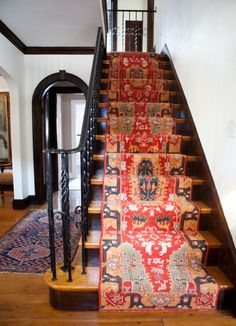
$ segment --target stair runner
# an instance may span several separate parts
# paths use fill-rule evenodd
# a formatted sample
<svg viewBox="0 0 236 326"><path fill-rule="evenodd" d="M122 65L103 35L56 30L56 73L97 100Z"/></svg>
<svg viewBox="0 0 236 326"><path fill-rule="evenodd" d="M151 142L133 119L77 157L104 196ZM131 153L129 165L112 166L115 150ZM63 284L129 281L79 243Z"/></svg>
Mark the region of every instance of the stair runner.
<svg viewBox="0 0 236 326"><path fill-rule="evenodd" d="M160 61L157 54L139 53L111 53L109 57L110 63L108 85L108 118L106 136L105 171L103 190L101 255L99 292L100 310L112 311L119 310L137 311L167 309L211 310L216 308L219 290L219 286L205 267L208 249L208 244L198 231L200 209L191 202L192 180L186 174L186 156L181 154L181 135L176 135L176 121L173 114L171 92L165 88L169 81L163 79L163 70L159 69Z"/></svg>

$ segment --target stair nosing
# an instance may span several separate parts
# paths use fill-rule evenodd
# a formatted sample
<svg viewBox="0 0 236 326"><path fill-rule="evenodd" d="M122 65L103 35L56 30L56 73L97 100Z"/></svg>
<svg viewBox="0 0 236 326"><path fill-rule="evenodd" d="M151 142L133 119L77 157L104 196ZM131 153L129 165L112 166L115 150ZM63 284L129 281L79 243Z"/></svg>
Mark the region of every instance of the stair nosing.
<svg viewBox="0 0 236 326"><path fill-rule="evenodd" d="M93 160L96 161L104 160L105 153L103 154L93 154ZM198 158L198 156L192 155L185 155L187 158L187 162L193 162L197 160Z"/></svg>
<svg viewBox="0 0 236 326"><path fill-rule="evenodd" d="M208 231L201 231L200 229L199 233L205 238L209 245L209 249L219 249L222 247L222 243L210 232ZM95 241L92 239L85 241L85 249L99 249L100 247L100 243L101 231L97 231L95 232L99 234L99 239L97 242L97 235Z"/></svg>
<svg viewBox="0 0 236 326"><path fill-rule="evenodd" d="M173 105L176 110L181 108L181 104L169 103L163 103L166 104ZM100 107L107 107L108 106L108 102L99 102L98 105ZM125 102L116 102L119 103L127 103ZM178 108L175 108L176 107Z"/></svg>
<svg viewBox="0 0 236 326"><path fill-rule="evenodd" d="M91 185L103 185L104 175L105 174L99 174L99 179L95 176L97 175L93 175L91 179ZM187 176L192 179L192 184L195 185L203 185L206 181L204 179L198 178L195 176Z"/></svg>
<svg viewBox="0 0 236 326"><path fill-rule="evenodd" d="M200 208L201 212L201 214L206 215L210 215L212 212L212 208L205 204L204 202L200 201L192 201L196 206ZM93 202L99 203L98 208L97 205L94 209L90 204L88 208L88 213L91 214L101 214L101 209L102 201L95 201ZM203 207L200 206L203 205Z"/></svg>
<svg viewBox="0 0 236 326"><path fill-rule="evenodd" d="M97 281L91 282L91 284L84 285L79 283L79 281L76 276L77 274L81 274L82 266L80 265L75 265L74 275L73 282L68 283L67 279L63 282L59 279L56 281L52 281L51 276L51 272L49 269L44 276L44 278L48 286L53 289L58 291L65 292L71 292L69 291L78 292L90 292L95 291L96 293L99 289L99 278ZM207 269L211 275L215 278L219 285L221 291L229 291L233 289L234 288L233 284L229 281L227 277L221 270L219 266L207 266ZM98 265L98 267L93 267L87 266L86 269L86 274L82 276L85 279L89 273L95 273L98 277L100 269ZM223 274L226 281L222 284L219 280L219 279L214 275L218 273ZM58 270L59 272L59 268L58 266ZM227 284L224 283L229 283Z"/></svg>
<svg viewBox="0 0 236 326"><path fill-rule="evenodd" d="M173 134L176 136L182 136L182 141L187 142L189 142L191 140L191 136L187 135L183 135L175 134L177 135ZM98 133L95 137L96 140L105 140L106 135L105 134L101 135L103 134L100 135Z"/></svg>

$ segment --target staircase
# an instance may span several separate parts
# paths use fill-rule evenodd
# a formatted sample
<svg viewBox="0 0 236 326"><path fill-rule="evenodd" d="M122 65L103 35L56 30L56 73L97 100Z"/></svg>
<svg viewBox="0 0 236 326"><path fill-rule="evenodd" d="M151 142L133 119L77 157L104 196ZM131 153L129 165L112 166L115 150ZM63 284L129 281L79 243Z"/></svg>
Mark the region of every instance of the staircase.
<svg viewBox="0 0 236 326"><path fill-rule="evenodd" d="M235 291L234 284L236 284L235 274L236 268L235 261L232 257L233 250L232 241L228 233L227 225L224 219L211 176L196 131L187 103L170 59L167 54L158 55L159 69L165 82L165 89L169 91L169 102L165 102L166 110L171 106L176 122L176 134L182 135L182 146L181 153L186 155L186 173L192 180L193 191L192 196L192 201L200 210L200 219L199 226L200 234L206 239L209 249L206 265L208 270L220 286L220 291L217 309L229 309ZM102 191L104 176L104 163L105 137L107 121L108 99L110 95L108 87L109 81L109 72L111 61L108 57L103 62L98 109L96 143L93 159L93 174L91 181L90 203L88 209L89 233L85 243L86 274L82 274L80 249L74 260L73 281L68 283L66 274L58 267L56 281L52 281L51 271L45 274L45 280L49 287L50 295L50 302L53 307L64 310L98 310L98 290L100 254L101 220L102 198Z"/></svg>

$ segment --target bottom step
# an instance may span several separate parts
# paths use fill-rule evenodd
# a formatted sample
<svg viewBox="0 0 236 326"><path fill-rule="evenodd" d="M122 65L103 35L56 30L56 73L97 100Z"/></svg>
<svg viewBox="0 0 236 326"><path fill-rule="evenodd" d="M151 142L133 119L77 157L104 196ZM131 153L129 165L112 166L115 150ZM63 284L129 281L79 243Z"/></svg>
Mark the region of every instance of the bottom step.
<svg viewBox="0 0 236 326"><path fill-rule="evenodd" d="M72 283L67 281L68 277L66 272L65 274L58 266L57 273L57 281L52 281L51 271L48 271L44 276L45 281L49 287L50 303L54 308L61 310L93 311L98 310L98 293L99 271L99 267L86 267L86 274L82 275L82 268L80 265L76 265L72 275L73 279ZM219 298L218 309L227 309L231 299L230 297L233 287L233 285L224 274L218 266L211 266L207 269L217 281L221 289Z"/></svg>

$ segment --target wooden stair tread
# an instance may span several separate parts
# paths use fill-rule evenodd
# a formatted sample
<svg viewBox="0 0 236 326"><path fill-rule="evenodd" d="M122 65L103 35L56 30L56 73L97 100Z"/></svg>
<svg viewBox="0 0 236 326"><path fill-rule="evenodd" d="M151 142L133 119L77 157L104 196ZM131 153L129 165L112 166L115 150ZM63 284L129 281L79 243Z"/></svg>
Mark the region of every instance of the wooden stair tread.
<svg viewBox="0 0 236 326"><path fill-rule="evenodd" d="M108 93L109 91L105 89L100 89L99 94L102 95L108 95ZM165 91L170 93L170 95L174 96L178 94L178 91Z"/></svg>
<svg viewBox="0 0 236 326"><path fill-rule="evenodd" d="M100 214L101 212L101 201L91 201L88 208L88 213L91 214Z"/></svg>
<svg viewBox="0 0 236 326"><path fill-rule="evenodd" d="M89 233L88 237L87 235L87 240L85 242L85 248L88 249L99 249L100 245L100 243L101 231L99 230L90 230Z"/></svg>
<svg viewBox="0 0 236 326"><path fill-rule="evenodd" d="M100 160L104 160L104 154L94 154L93 156L93 160L97 161ZM198 158L197 156L189 155L187 155L187 162L195 162Z"/></svg>
<svg viewBox="0 0 236 326"><path fill-rule="evenodd" d="M215 278L219 285L221 290L230 290L234 288L233 284L231 282L218 266L208 266L207 268L211 275Z"/></svg>
<svg viewBox="0 0 236 326"><path fill-rule="evenodd" d="M73 281L69 282L67 281L68 275L62 271L58 267L57 272L57 280L53 282L51 279L51 273L49 269L44 276L45 281L49 287L55 290L65 292L85 292L98 291L99 275L99 267L86 267L86 274L83 275L81 274L82 268L80 265L75 265L72 275ZM221 290L229 290L233 289L233 285L226 276L221 270L218 266L208 266L207 268L211 275L215 278L219 285Z"/></svg>
<svg viewBox="0 0 236 326"><path fill-rule="evenodd" d="M81 275L82 267L79 265L75 265L72 275L73 281L68 283L68 274L63 272L58 266L57 271L57 280L53 282L51 272L49 269L44 275L44 279L48 286L53 289L58 291L71 292L83 292L98 291L99 273L99 267L86 267L86 274Z"/></svg>
<svg viewBox="0 0 236 326"><path fill-rule="evenodd" d="M207 231L199 231L202 236L206 239L209 245L209 247L213 249L220 248L222 247L222 244L211 232Z"/></svg>
<svg viewBox="0 0 236 326"><path fill-rule="evenodd" d="M97 175L93 175L93 177L91 179L91 185L101 185L103 184L103 180L104 174L95 174Z"/></svg>
<svg viewBox="0 0 236 326"><path fill-rule="evenodd" d="M107 135L96 135L95 138L97 140L105 140L105 136ZM182 141L186 141L184 142L189 141L190 141L191 137L192 136L187 136L183 135L182 137Z"/></svg>
<svg viewBox="0 0 236 326"><path fill-rule="evenodd" d="M192 180L193 185L203 185L206 181L204 179L194 176L190 176L190 177Z"/></svg>
<svg viewBox="0 0 236 326"><path fill-rule="evenodd" d="M173 106L173 109L177 110L181 108L183 106L180 104L169 103L165 103L163 104L168 104ZM98 107L101 107L99 108L103 107L107 107L108 106L108 102L100 102L98 103Z"/></svg>
<svg viewBox="0 0 236 326"><path fill-rule="evenodd" d="M169 64L167 65L171 64L169 62L165 57L161 56L162 57L158 58L158 62L162 62L164 64ZM101 62L105 65L109 65L110 64L110 60L109 59L105 59Z"/></svg>
<svg viewBox="0 0 236 326"><path fill-rule="evenodd" d="M85 248L90 249L99 249L100 247L101 230L91 230L90 229L89 234L85 243ZM207 241L209 245L209 248L213 249L220 248L222 245L220 241L210 232L208 231L200 231L200 233Z"/></svg>
<svg viewBox="0 0 236 326"><path fill-rule="evenodd" d="M101 208L102 202L100 201L92 201L89 206L88 209L88 213L91 214L100 214L101 212ZM201 213L204 214L211 214L212 210L211 207L208 206L204 203L200 201L193 201L193 203L201 209Z"/></svg>
<svg viewBox="0 0 236 326"><path fill-rule="evenodd" d="M211 214L212 210L211 207L210 207L206 204L204 202L198 201L192 201L193 203L201 209L201 213L204 214Z"/></svg>
<svg viewBox="0 0 236 326"><path fill-rule="evenodd" d="M175 120L177 124L182 124L186 122L186 119L180 119L176 118ZM97 122L107 122L107 118L97 118ZM190 137L189 135L188 137Z"/></svg>
<svg viewBox="0 0 236 326"><path fill-rule="evenodd" d="M101 78L100 81L102 84L107 84L109 81L109 79L107 78ZM178 83L174 80L168 80L164 79L167 83L172 84L178 85L176 84ZM117 79L119 78L115 78L113 79Z"/></svg>
<svg viewBox="0 0 236 326"><path fill-rule="evenodd" d="M173 71L168 69L164 69L162 68L158 70L163 70L165 73L173 75ZM106 73L104 74L108 73L107 74L109 73L109 69L107 68L102 68L102 73Z"/></svg>
<svg viewBox="0 0 236 326"><path fill-rule="evenodd" d="M91 180L91 184L94 185L102 185L103 183L104 173L100 172L101 173L98 173L92 176ZM193 185L201 185L205 183L205 180L199 178L194 176L189 176L192 180Z"/></svg>

